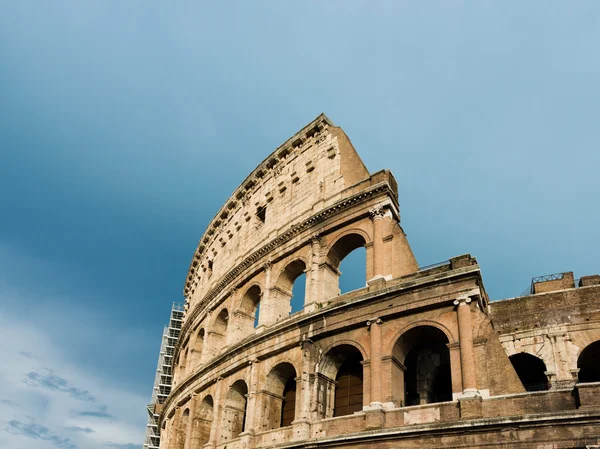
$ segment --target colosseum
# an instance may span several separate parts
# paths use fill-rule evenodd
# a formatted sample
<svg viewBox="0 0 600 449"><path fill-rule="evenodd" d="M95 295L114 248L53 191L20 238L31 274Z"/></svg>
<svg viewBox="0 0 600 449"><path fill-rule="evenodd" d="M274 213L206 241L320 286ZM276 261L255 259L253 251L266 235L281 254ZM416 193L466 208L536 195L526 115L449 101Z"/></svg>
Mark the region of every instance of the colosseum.
<svg viewBox="0 0 600 449"><path fill-rule="evenodd" d="M534 278L529 291L519 297L489 302L477 260L467 253L433 266L419 268L401 224L396 180L389 170L369 173L345 132L322 114L270 154L236 189L211 221L195 250L184 287L185 306L165 383L173 382L168 394L152 408L160 434L160 449L212 449L364 447L378 448L585 448L600 445L600 275L589 275L576 280L571 272ZM358 248L364 248L366 272L364 287L342 294L339 285L341 260ZM299 277L305 281L301 310L292 310L293 285Z"/></svg>

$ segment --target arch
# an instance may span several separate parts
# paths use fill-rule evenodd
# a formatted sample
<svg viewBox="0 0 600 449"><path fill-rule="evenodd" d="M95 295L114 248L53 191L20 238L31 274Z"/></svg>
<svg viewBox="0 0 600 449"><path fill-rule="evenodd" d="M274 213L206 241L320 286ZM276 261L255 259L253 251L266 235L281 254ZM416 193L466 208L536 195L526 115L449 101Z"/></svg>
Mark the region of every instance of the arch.
<svg viewBox="0 0 600 449"><path fill-rule="evenodd" d="M276 287L283 290L291 292L294 282L300 275L306 271L306 263L302 258L298 258L288 263L281 271L279 275L276 283Z"/></svg>
<svg viewBox="0 0 600 449"><path fill-rule="evenodd" d="M245 429L248 387L245 381L240 379L234 382L229 389L224 400L221 424L221 434L220 441L222 442L237 438Z"/></svg>
<svg viewBox="0 0 600 449"><path fill-rule="evenodd" d="M191 449L199 449L209 442L214 410L214 403L212 395L208 394L203 399L196 410L196 415L194 419L191 442Z"/></svg>
<svg viewBox="0 0 600 449"><path fill-rule="evenodd" d="M195 337L193 346L191 352L191 358L190 365L192 369L193 369L200 365L202 359L202 355L204 347L205 334L205 330L202 326L197 331Z"/></svg>
<svg viewBox="0 0 600 449"><path fill-rule="evenodd" d="M392 366L392 393L394 400L406 406L440 402L452 400L452 390L450 360L449 350L447 346L449 342L447 334L436 326L426 325L416 325L409 328L395 341L392 353L397 362Z"/></svg>
<svg viewBox="0 0 600 449"><path fill-rule="evenodd" d="M335 268L337 269L344 258L354 250L360 247L364 247L367 243L367 241L362 233L352 229L352 232L349 232L340 237L328 248L327 257L328 262Z"/></svg>
<svg viewBox="0 0 600 449"><path fill-rule="evenodd" d="M265 422L262 427L265 430L289 426L295 418L296 398L296 382L297 372L294 366L288 362L281 362L270 371L265 380L265 388L261 394L262 408L265 411L264 416Z"/></svg>
<svg viewBox="0 0 600 449"><path fill-rule="evenodd" d="M354 340L348 339L336 339L336 340L322 349L323 356L319 360L317 366L318 366L317 371L323 374L326 374L321 367L326 360L326 358L331 351L338 347L343 346L351 346L355 349L360 352L362 360L366 360L368 357L366 349L358 342Z"/></svg>
<svg viewBox="0 0 600 449"><path fill-rule="evenodd" d="M343 231L336 235L334 239L327 245L327 253L328 255L335 245L342 239L348 236L354 234L360 236L364 240L365 244L372 242L372 238L367 232L362 229L358 228L351 228Z"/></svg>
<svg viewBox="0 0 600 449"><path fill-rule="evenodd" d="M354 229L348 231L334 241L329 247L327 251L326 260L322 270L322 275L324 298L330 298L335 297L341 294L340 283L340 278L342 274L340 270L340 266L342 262L349 254L358 249L366 246L367 242L363 232ZM365 249L364 260L364 282L359 285L352 285L344 290L350 290L354 288L361 288L366 285L367 271L367 258Z"/></svg>
<svg viewBox="0 0 600 449"><path fill-rule="evenodd" d="M258 326L260 313L260 302L262 295L262 290L258 284L254 284L244 291L240 304L240 310L252 319L254 328Z"/></svg>
<svg viewBox="0 0 600 449"><path fill-rule="evenodd" d="M292 310L292 304L295 282L306 272L306 262L301 258L297 258L288 263L281 271L277 278L275 285L271 290L270 295L270 300L271 304L270 308L273 316L271 321L275 322L282 318L287 317L290 313L302 310L304 303L304 298L298 298L298 305Z"/></svg>
<svg viewBox="0 0 600 449"><path fill-rule="evenodd" d="M215 318L213 327L214 332L224 336L226 336L229 319L229 313L227 308L223 308Z"/></svg>
<svg viewBox="0 0 600 449"><path fill-rule="evenodd" d="M549 389L548 379L545 373L546 371L546 366L543 360L536 356L525 352L522 352L511 355L509 359L526 391L543 391Z"/></svg>
<svg viewBox="0 0 600 449"><path fill-rule="evenodd" d="M435 328L439 330L444 333L448 342L452 343L457 341L458 339L452 332L449 328L437 321L429 320L421 320L412 322L401 329L390 339L389 345L386 349L385 353L387 354L394 353L394 348L400 337L407 333L411 329L418 327L426 326Z"/></svg>
<svg viewBox="0 0 600 449"><path fill-rule="evenodd" d="M363 354L355 345L345 344L338 344L329 350L321 360L319 364L319 373L323 375L316 378L319 385L317 390L321 392L317 400L317 410L320 417L332 417L348 415L361 410L363 406Z"/></svg>
<svg viewBox="0 0 600 449"><path fill-rule="evenodd" d="M579 379L579 382L600 382L600 339L590 344L583 349L580 354L577 361L577 366L580 370L578 375Z"/></svg>
<svg viewBox="0 0 600 449"><path fill-rule="evenodd" d="M186 373L188 360L189 348L186 343L186 345L180 351L180 355L178 363L178 379L176 380L180 381L186 377Z"/></svg>

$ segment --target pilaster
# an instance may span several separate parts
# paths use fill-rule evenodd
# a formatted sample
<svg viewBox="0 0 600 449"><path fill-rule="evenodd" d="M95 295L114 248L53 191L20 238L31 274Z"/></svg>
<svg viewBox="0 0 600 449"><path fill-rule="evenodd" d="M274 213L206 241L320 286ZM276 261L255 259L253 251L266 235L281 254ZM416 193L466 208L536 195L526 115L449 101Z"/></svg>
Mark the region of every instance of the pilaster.
<svg viewBox="0 0 600 449"><path fill-rule="evenodd" d="M467 296L461 296L454 301L455 307L456 305L459 336L462 382L463 386L463 396L475 396L479 395L477 388L476 371L473 342L471 312L470 310L471 298Z"/></svg>

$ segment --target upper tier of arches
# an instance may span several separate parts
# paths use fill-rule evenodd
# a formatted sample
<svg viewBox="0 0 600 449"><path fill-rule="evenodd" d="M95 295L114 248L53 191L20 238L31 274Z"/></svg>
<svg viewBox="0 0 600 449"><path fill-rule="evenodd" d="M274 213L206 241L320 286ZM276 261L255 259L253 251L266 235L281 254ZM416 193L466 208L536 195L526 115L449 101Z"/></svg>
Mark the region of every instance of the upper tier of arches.
<svg viewBox="0 0 600 449"><path fill-rule="evenodd" d="M370 175L346 135L324 116L319 116L266 159L237 190L211 223L195 254L186 283L186 312L175 359L180 367L178 378L184 377L232 345L287 318L291 312L310 313L321 308L340 294L341 263L352 252L361 251L363 273L354 276L365 281L352 284L359 287L380 278L390 279L418 271L418 266L400 224L396 182L389 171L381 171Z"/></svg>
<svg viewBox="0 0 600 449"><path fill-rule="evenodd" d="M317 202L320 210L334 203L338 194L345 189L369 177L369 173L344 132L333 124L325 115L321 114L274 151L251 173L233 193L209 224L197 247L189 269L184 288L184 295L189 301L208 289L235 265L237 259L255 249L275 231L294 225L314 213Z"/></svg>

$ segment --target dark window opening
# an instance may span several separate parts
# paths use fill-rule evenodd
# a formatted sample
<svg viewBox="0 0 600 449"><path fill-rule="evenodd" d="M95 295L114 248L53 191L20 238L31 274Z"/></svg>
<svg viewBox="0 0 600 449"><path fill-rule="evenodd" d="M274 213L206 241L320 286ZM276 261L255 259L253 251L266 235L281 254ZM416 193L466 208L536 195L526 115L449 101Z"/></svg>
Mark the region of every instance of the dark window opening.
<svg viewBox="0 0 600 449"><path fill-rule="evenodd" d="M261 223L265 223L266 217L266 206L260 206L262 207L258 207L257 210L256 215L260 222Z"/></svg>
<svg viewBox="0 0 600 449"><path fill-rule="evenodd" d="M405 366L405 371L395 373L395 382L399 383L396 387L403 388L403 394L398 390L396 399L401 399L401 403L405 406L410 406L449 401L452 401L452 389L450 359L449 350L447 346L448 340L445 334L437 328L430 326L417 326L404 333L397 341L394 348L394 354Z"/></svg>
<svg viewBox="0 0 600 449"><path fill-rule="evenodd" d="M545 373L546 367L543 361L539 358L533 355L525 353L513 354L510 358L509 358L522 384L526 391L543 391L549 389L548 379Z"/></svg>
<svg viewBox="0 0 600 449"><path fill-rule="evenodd" d="M359 361L353 360L349 360L341 366L336 377L337 386L335 390L334 409L333 417L349 415L362 410L363 406L363 372L362 365Z"/></svg>
<svg viewBox="0 0 600 449"><path fill-rule="evenodd" d="M577 367L580 369L578 377L580 382L600 382L600 341L597 341L585 347L578 358Z"/></svg>
<svg viewBox="0 0 600 449"><path fill-rule="evenodd" d="M283 394L282 411L280 423L281 421L281 427L290 426L295 417L296 391L296 380L292 376L287 382L285 386Z"/></svg>

